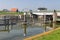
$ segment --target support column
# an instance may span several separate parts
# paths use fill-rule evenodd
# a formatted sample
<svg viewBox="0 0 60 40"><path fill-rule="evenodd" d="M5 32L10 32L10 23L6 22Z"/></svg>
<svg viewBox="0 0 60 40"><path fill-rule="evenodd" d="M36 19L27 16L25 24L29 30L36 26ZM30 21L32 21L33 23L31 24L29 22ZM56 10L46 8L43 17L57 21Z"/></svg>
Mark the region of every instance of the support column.
<svg viewBox="0 0 60 40"><path fill-rule="evenodd" d="M23 22L24 30L24 36L26 36L26 32L27 22L26 17L26 13L24 13L24 24Z"/></svg>
<svg viewBox="0 0 60 40"><path fill-rule="evenodd" d="M24 28L24 36L26 36L26 30L27 24L25 23L23 24Z"/></svg>
<svg viewBox="0 0 60 40"><path fill-rule="evenodd" d="M44 28L46 33L46 23L45 25L46 21L46 15L44 15Z"/></svg>
<svg viewBox="0 0 60 40"><path fill-rule="evenodd" d="M53 17L53 30L56 26L56 22L57 16L56 10L54 10Z"/></svg>

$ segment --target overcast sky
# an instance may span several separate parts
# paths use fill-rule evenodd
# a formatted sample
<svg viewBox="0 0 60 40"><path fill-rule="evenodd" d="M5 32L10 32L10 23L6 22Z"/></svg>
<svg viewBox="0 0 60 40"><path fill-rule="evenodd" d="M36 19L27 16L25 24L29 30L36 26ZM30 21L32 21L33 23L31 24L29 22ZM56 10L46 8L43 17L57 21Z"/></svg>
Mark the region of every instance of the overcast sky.
<svg viewBox="0 0 60 40"><path fill-rule="evenodd" d="M55 9L60 10L60 0L0 0L0 9L7 9L14 8L18 8L20 10L27 9L25 8L30 9L37 9L39 7L45 7L51 10Z"/></svg>

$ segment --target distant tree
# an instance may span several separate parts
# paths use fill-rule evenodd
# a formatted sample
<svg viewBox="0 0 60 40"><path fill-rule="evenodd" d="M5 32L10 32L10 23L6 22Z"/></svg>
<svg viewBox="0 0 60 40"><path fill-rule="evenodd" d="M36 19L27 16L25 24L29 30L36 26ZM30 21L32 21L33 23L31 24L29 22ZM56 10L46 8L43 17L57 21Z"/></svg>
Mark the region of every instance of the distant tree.
<svg viewBox="0 0 60 40"><path fill-rule="evenodd" d="M38 10L47 10L47 8L38 8Z"/></svg>
<svg viewBox="0 0 60 40"><path fill-rule="evenodd" d="M6 9L1 10L7 12L10 10Z"/></svg>
<svg viewBox="0 0 60 40"><path fill-rule="evenodd" d="M30 14L32 14L32 10L28 10L30 11Z"/></svg>
<svg viewBox="0 0 60 40"><path fill-rule="evenodd" d="M16 11L17 12L19 12L18 8Z"/></svg>
<svg viewBox="0 0 60 40"><path fill-rule="evenodd" d="M56 12L56 10L53 11Z"/></svg>

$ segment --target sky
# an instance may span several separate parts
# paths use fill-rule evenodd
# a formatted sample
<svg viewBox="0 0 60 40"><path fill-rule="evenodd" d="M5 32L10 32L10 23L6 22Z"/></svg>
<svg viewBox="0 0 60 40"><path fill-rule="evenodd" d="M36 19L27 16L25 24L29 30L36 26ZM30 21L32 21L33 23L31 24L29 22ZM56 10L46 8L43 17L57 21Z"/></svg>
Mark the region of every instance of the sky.
<svg viewBox="0 0 60 40"><path fill-rule="evenodd" d="M52 10L57 9L55 10L60 10L60 0L0 0L0 10L5 9L18 8L20 10L30 10L28 9L36 10L37 8L44 7L48 9L48 10Z"/></svg>

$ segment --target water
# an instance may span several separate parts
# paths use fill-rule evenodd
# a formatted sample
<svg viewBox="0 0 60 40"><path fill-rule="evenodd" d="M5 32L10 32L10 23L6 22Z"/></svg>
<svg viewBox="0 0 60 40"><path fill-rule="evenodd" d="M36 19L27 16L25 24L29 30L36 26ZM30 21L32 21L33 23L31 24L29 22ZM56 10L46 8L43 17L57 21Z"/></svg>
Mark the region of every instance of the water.
<svg viewBox="0 0 60 40"><path fill-rule="evenodd" d="M23 39L28 37L33 36L37 34L43 33L44 32L44 28L40 27L41 28L36 27L32 28L33 27L29 27L28 26L27 31L26 37L24 37L23 33L24 34L23 28L18 29L14 29L9 32L0 32L0 40L23 40ZM49 30L48 28L47 30Z"/></svg>
<svg viewBox="0 0 60 40"><path fill-rule="evenodd" d="M24 34L24 31L23 28L21 24L22 22L20 22L15 25L13 25L13 27L11 31L11 25L9 26L10 27L10 32L7 31L6 32L0 32L0 40L23 40L24 38L30 37L30 36L33 36L37 34L43 33L45 30L44 30L44 27L40 27L40 26L39 27L35 25L35 26L28 25L26 32L27 31L26 37L24 37L23 33ZM5 26L0 26L0 30L4 29ZM47 28L47 32L48 30L52 30L50 28ZM37 22L36 20L35 22ZM29 22L29 23L31 23ZM29 21L29 20L28 20Z"/></svg>

